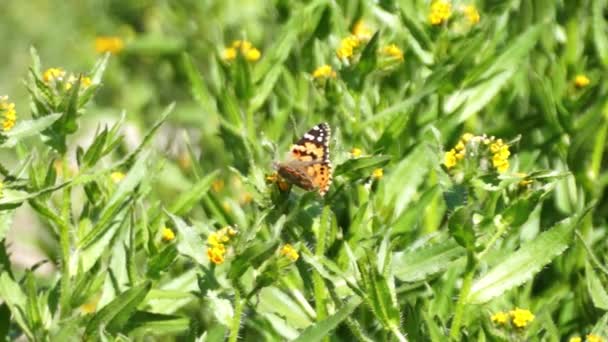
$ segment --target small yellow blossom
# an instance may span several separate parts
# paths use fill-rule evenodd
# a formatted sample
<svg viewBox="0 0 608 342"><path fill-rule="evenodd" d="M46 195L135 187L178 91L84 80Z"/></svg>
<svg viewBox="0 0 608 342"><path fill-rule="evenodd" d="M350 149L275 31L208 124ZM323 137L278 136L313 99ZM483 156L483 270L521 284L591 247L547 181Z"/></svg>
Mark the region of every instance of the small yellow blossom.
<svg viewBox="0 0 608 342"><path fill-rule="evenodd" d="M497 324L503 324L503 325L507 323L509 317L507 313L500 311L491 316L492 323L493 322Z"/></svg>
<svg viewBox="0 0 608 342"><path fill-rule="evenodd" d="M509 167L508 157L510 156L510 152L507 145L501 139L497 139L495 142L491 143L489 148L491 153L493 154L492 159L492 163L499 173L504 173Z"/></svg>
<svg viewBox="0 0 608 342"><path fill-rule="evenodd" d="M336 77L336 73L332 68L331 66L327 65L322 65L314 70L313 74L313 78L317 79L334 78Z"/></svg>
<svg viewBox="0 0 608 342"><path fill-rule="evenodd" d="M291 185L287 182L275 172L273 174L266 176L266 181L269 183L276 183L281 191L285 192L289 190L290 186Z"/></svg>
<svg viewBox="0 0 608 342"><path fill-rule="evenodd" d="M368 27L364 21L360 19L354 24L352 28L351 33L357 37L362 40L370 40L373 34L372 30Z"/></svg>
<svg viewBox="0 0 608 342"><path fill-rule="evenodd" d="M354 147L350 152L350 153L353 158L357 158L361 156L362 154L362 150L358 148Z"/></svg>
<svg viewBox="0 0 608 342"><path fill-rule="evenodd" d="M164 227L163 227L161 231L161 236L163 241L165 242L169 242L175 239L175 233L170 228Z"/></svg>
<svg viewBox="0 0 608 342"><path fill-rule="evenodd" d="M582 342L582 341L581 337L573 337L569 339L569 342Z"/></svg>
<svg viewBox="0 0 608 342"><path fill-rule="evenodd" d="M512 322L516 327L521 328L526 327L529 323L533 321L535 317L529 310L525 309L516 308L516 309L509 312L512 318Z"/></svg>
<svg viewBox="0 0 608 342"><path fill-rule="evenodd" d="M119 171L114 171L116 172L112 172L110 176L112 180L114 183L118 183L123 179L125 178L125 174Z"/></svg>
<svg viewBox="0 0 608 342"><path fill-rule="evenodd" d="M62 81L65 75L66 74L64 70L60 68L49 68L43 72L42 78L45 83L49 83L56 80L58 81Z"/></svg>
<svg viewBox="0 0 608 342"><path fill-rule="evenodd" d="M384 47L383 46L382 52L383 54L388 56L399 60L403 60L403 52L398 46L394 44L391 44Z"/></svg>
<svg viewBox="0 0 608 342"><path fill-rule="evenodd" d="M225 259L224 258L225 250L217 246L215 246L207 249L207 255L210 261L217 265L219 265L223 263Z"/></svg>
<svg viewBox="0 0 608 342"><path fill-rule="evenodd" d="M472 25L478 24L480 20L480 16L479 13L477 9L474 5L470 4L469 5L465 5L462 10L469 23Z"/></svg>
<svg viewBox="0 0 608 342"><path fill-rule="evenodd" d="M117 54L121 52L124 48L124 41L120 37L112 36L100 36L95 39L95 49L98 53L102 53L109 52L113 54Z"/></svg>
<svg viewBox="0 0 608 342"><path fill-rule="evenodd" d="M252 202L253 198L252 194L248 192L245 192L241 194L239 198L239 203L242 205L248 204Z"/></svg>
<svg viewBox="0 0 608 342"><path fill-rule="evenodd" d="M12 129L16 123L17 115L15 108L15 104L8 101L8 96L0 96L0 114L2 117L2 131L6 132Z"/></svg>
<svg viewBox="0 0 608 342"><path fill-rule="evenodd" d="M245 59L251 62L254 62L260 59L261 55L260 51L258 49L254 48L252 48L245 53Z"/></svg>
<svg viewBox="0 0 608 342"><path fill-rule="evenodd" d="M86 89L91 86L93 80L89 77L84 76L81 78L80 85L80 89ZM77 79L74 75L70 75L67 82L65 84L65 88L66 90L70 90L75 82L77 81Z"/></svg>
<svg viewBox="0 0 608 342"><path fill-rule="evenodd" d="M590 80L586 75L580 74L578 76L577 74L574 80L574 85L578 88L583 88L590 84Z"/></svg>
<svg viewBox="0 0 608 342"><path fill-rule="evenodd" d="M445 153L444 158L444 165L449 169L455 166L457 162L456 155L456 151L453 149Z"/></svg>
<svg viewBox="0 0 608 342"><path fill-rule="evenodd" d="M280 253L281 255L285 256L292 261L294 261L294 262L298 260L299 256L298 252L289 244L286 244L281 248Z"/></svg>
<svg viewBox="0 0 608 342"><path fill-rule="evenodd" d="M439 25L445 22L450 18L451 14L451 2L444 0L435 0L431 5L430 13L428 17L429 21L432 25Z"/></svg>
<svg viewBox="0 0 608 342"><path fill-rule="evenodd" d="M464 150L465 148L464 142L461 140L456 144L455 149L458 151Z"/></svg>
<svg viewBox="0 0 608 342"><path fill-rule="evenodd" d="M361 41L356 35L351 35L341 40L340 45L336 51L338 58L343 59L347 59L352 57L356 48L357 48L361 45Z"/></svg>
<svg viewBox="0 0 608 342"><path fill-rule="evenodd" d="M600 336L592 334L588 334L587 336L586 334L586 341L589 342L603 342L603 340Z"/></svg>
<svg viewBox="0 0 608 342"><path fill-rule="evenodd" d="M251 42L244 40L236 40L232 42L231 46L224 49L223 55L223 59L227 61L231 61L235 59L239 52L247 61L254 62L259 60L261 56L261 52L253 46Z"/></svg>
<svg viewBox="0 0 608 342"><path fill-rule="evenodd" d="M527 176L529 176L525 173L516 173L515 175L521 179L518 184L522 187L525 187L533 183L533 180L531 179L527 179Z"/></svg>
<svg viewBox="0 0 608 342"><path fill-rule="evenodd" d="M96 297L82 305L80 307L81 312L85 314L90 314L96 312L98 303L100 298L100 296L96 296Z"/></svg>
<svg viewBox="0 0 608 342"><path fill-rule="evenodd" d="M474 136L473 134L469 133L464 133L461 138L464 143L465 143L471 140Z"/></svg>
<svg viewBox="0 0 608 342"><path fill-rule="evenodd" d="M231 61L235 59L237 55L237 51L235 48L229 47L230 48L225 48L223 54L223 59L229 61Z"/></svg>
<svg viewBox="0 0 608 342"><path fill-rule="evenodd" d="M217 179L212 182L212 187L213 191L217 193L222 191L224 187L225 184L223 180L221 179Z"/></svg>
<svg viewBox="0 0 608 342"><path fill-rule="evenodd" d="M377 168L373 170L372 174L372 178L378 180L382 179L383 177L383 169L381 168Z"/></svg>

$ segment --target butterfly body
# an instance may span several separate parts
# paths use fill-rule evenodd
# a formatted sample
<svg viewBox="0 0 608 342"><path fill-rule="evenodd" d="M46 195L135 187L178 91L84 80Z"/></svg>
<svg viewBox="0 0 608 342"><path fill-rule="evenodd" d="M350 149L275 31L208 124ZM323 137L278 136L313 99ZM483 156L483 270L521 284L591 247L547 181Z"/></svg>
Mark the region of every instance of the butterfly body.
<svg viewBox="0 0 608 342"><path fill-rule="evenodd" d="M290 183L308 191L317 190L322 197L328 190L332 180L332 169L329 157L329 144L331 133L330 126L326 123L321 123L312 128L292 146L284 162L276 163L275 166L280 176Z"/></svg>

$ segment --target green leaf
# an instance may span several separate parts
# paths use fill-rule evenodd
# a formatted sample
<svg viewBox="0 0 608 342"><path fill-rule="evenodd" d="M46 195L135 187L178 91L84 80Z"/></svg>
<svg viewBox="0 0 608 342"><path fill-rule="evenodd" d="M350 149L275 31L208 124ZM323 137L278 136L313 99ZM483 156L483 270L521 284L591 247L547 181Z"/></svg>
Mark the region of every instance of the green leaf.
<svg viewBox="0 0 608 342"><path fill-rule="evenodd" d="M213 181L218 174L220 170L215 170L203 178L199 180L187 191L180 194L178 198L173 201L173 203L169 209L170 212L176 215L183 215L189 212L194 206L198 202L207 194L207 192Z"/></svg>
<svg viewBox="0 0 608 342"><path fill-rule="evenodd" d="M3 299L10 309L12 317L27 336L31 339L34 339L33 334L28 324L28 320L25 314L25 310L27 301L27 297L16 282L11 278L7 272L0 272L0 298Z"/></svg>
<svg viewBox="0 0 608 342"><path fill-rule="evenodd" d="M305 329L300 336L299 336L293 341L301 342L316 341L320 341L326 337L342 322L349 317L356 308L361 304L362 300L361 298L354 296L336 312L332 315L323 320L312 325Z"/></svg>
<svg viewBox="0 0 608 342"><path fill-rule="evenodd" d="M138 335L142 334L161 335L165 335L178 334L185 331L189 328L190 320L189 318L175 315L168 315L142 311L138 311L133 314L124 328L124 331L127 332Z"/></svg>
<svg viewBox="0 0 608 342"><path fill-rule="evenodd" d="M37 119L29 120L19 120L15 126L10 131L3 133L7 138L0 146L0 148L11 148L24 139L39 134L52 125L61 117L61 113L54 113Z"/></svg>
<svg viewBox="0 0 608 342"><path fill-rule="evenodd" d="M468 250L473 252L475 245L475 234L473 225L472 212L468 207L460 207L450 215L448 222L448 228L452 237L462 246Z"/></svg>
<svg viewBox="0 0 608 342"><path fill-rule="evenodd" d="M111 332L117 332L125 325L136 310L138 305L141 303L150 290L152 285L150 281L146 281L141 284L133 287L126 291L120 294L113 300L94 315L87 325L84 336L86 340L96 340L101 328Z"/></svg>
<svg viewBox="0 0 608 342"><path fill-rule="evenodd" d="M606 6L606 0L598 0L592 2L592 21L591 26L593 34L593 39L597 53L598 53L600 60L604 67L608 66L608 38L606 34L608 28L603 14Z"/></svg>
<svg viewBox="0 0 608 342"><path fill-rule="evenodd" d="M178 232L177 237L178 237L177 248L180 254L190 257L200 265L207 265L208 261L206 258L204 249L205 243L194 229L183 221L180 217L167 213L167 214L172 220Z"/></svg>
<svg viewBox="0 0 608 342"><path fill-rule="evenodd" d="M444 271L453 265L453 262L465 255L466 250L455 242L451 239L440 243L406 252L398 252L393 255L393 275L402 281L409 282L413 282L423 280L428 276Z"/></svg>
<svg viewBox="0 0 608 342"><path fill-rule="evenodd" d="M499 264L495 266L473 283L467 302L472 303L484 303L529 280L554 258L564 252L569 246L572 240L574 230L582 218L590 209L586 209L583 213L566 219L562 221L549 230L542 233L534 240L526 244Z"/></svg>
<svg viewBox="0 0 608 342"><path fill-rule="evenodd" d="M608 293L605 288L602 284L599 277L593 269L588 260L585 264L585 273L588 291L595 307L604 310L608 310Z"/></svg>
<svg viewBox="0 0 608 342"><path fill-rule="evenodd" d="M386 165L390 161L391 157L384 155L374 156L355 158L349 159L343 163L337 166L334 172L334 176L340 175L344 174L352 178L358 178L369 177L374 169Z"/></svg>

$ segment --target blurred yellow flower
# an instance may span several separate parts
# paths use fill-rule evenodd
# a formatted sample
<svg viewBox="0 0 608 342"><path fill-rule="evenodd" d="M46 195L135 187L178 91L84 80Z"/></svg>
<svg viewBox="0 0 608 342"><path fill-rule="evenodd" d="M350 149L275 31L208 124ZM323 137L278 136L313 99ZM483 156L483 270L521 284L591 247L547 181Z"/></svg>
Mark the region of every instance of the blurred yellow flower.
<svg viewBox="0 0 608 342"><path fill-rule="evenodd" d="M465 143L471 140L474 136L473 134L469 133L464 133L461 138L464 143L465 141Z"/></svg>
<svg viewBox="0 0 608 342"><path fill-rule="evenodd" d="M6 132L12 129L16 123L17 115L15 108L15 104L11 102L8 102L8 96L0 96L0 115L2 115L2 131Z"/></svg>
<svg viewBox="0 0 608 342"><path fill-rule="evenodd" d="M224 49L223 55L223 59L227 61L231 61L236 59L238 53L240 53L247 61L254 62L259 60L261 56L261 52L253 46L251 42L244 40L236 40L232 42L231 46Z"/></svg>
<svg viewBox="0 0 608 342"><path fill-rule="evenodd" d="M449 169L455 166L457 162L456 155L456 151L453 149L452 149L444 154L444 165Z"/></svg>
<svg viewBox="0 0 608 342"><path fill-rule="evenodd" d="M169 242L174 240L175 238L175 233L170 228L164 227L163 227L161 231L161 237L164 242Z"/></svg>
<svg viewBox="0 0 608 342"><path fill-rule="evenodd" d="M361 156L362 152L362 150L358 148L354 147L350 152L350 153L353 158L357 158Z"/></svg>
<svg viewBox="0 0 608 342"><path fill-rule="evenodd" d="M63 69L59 68L49 68L43 72L42 78L45 83L49 83L56 80L58 81L62 81L65 75L65 71Z"/></svg>
<svg viewBox="0 0 608 342"><path fill-rule="evenodd" d="M355 49L359 47L361 43L360 39L356 35L351 35L341 40L340 45L336 51L338 58L343 59L351 58L353 56Z"/></svg>
<svg viewBox="0 0 608 342"><path fill-rule="evenodd" d="M86 89L91 86L92 82L92 78L85 76L81 77L80 89ZM77 81L77 79L74 75L70 75L70 76L65 84L65 88L66 90L70 90L75 82Z"/></svg>
<svg viewBox="0 0 608 342"><path fill-rule="evenodd" d="M298 260L299 256L298 252L289 244L286 244L281 248L280 253L281 255L285 256L292 261L294 261L294 262Z"/></svg>
<svg viewBox="0 0 608 342"><path fill-rule="evenodd" d="M512 318L512 322L516 327L521 328L526 327L529 323L533 321L535 317L529 310L525 309L516 308L516 309L509 312Z"/></svg>
<svg viewBox="0 0 608 342"><path fill-rule="evenodd" d="M477 9L474 5L470 4L469 5L465 5L462 10L469 23L472 25L478 24L480 20L480 16L479 13Z"/></svg>
<svg viewBox="0 0 608 342"><path fill-rule="evenodd" d="M207 255L210 261L217 265L219 265L223 263L224 262L224 258L225 250L217 246L215 246L207 249Z"/></svg>
<svg viewBox="0 0 608 342"><path fill-rule="evenodd" d="M573 337L569 339L569 342L580 342L582 341L581 337Z"/></svg>
<svg viewBox="0 0 608 342"><path fill-rule="evenodd" d="M451 2L444 0L436 0L432 2L428 18L429 22L433 25L439 25L447 21L450 17L452 12L451 9Z"/></svg>
<svg viewBox="0 0 608 342"><path fill-rule="evenodd" d="M213 191L217 193L222 191L225 185L224 180L220 179L215 179L212 183L212 187Z"/></svg>
<svg viewBox="0 0 608 342"><path fill-rule="evenodd" d="M578 76L577 74L574 80L574 84L577 88L581 88L585 87L590 84L590 80L586 75L580 74Z"/></svg>
<svg viewBox="0 0 608 342"><path fill-rule="evenodd" d="M399 60L403 60L403 52L399 47L394 44L391 44L384 47L383 46L382 52L383 54L388 56Z"/></svg>
<svg viewBox="0 0 608 342"><path fill-rule="evenodd" d="M510 152L508 147L509 146L503 143L502 139L497 139L494 143L490 144L490 150L493 154L492 159L492 163L499 173L504 173L509 167L508 157L510 156Z"/></svg>
<svg viewBox="0 0 608 342"><path fill-rule="evenodd" d="M216 232L209 234L207 241L208 246L207 253L209 260L214 263L219 265L224 262L224 259L226 251L225 243L228 243L231 237L237 236L237 231L231 227L228 226L223 228Z"/></svg>
<svg viewBox="0 0 608 342"><path fill-rule="evenodd" d="M95 49L98 53L102 53L109 52L113 54L117 54L121 52L124 48L124 41L120 37L114 36L100 36L95 39Z"/></svg>
<svg viewBox="0 0 608 342"><path fill-rule="evenodd" d="M383 169L381 168L377 168L373 170L372 174L372 178L378 180L382 179L383 177Z"/></svg>
<svg viewBox="0 0 608 342"><path fill-rule="evenodd" d="M592 334L588 334L587 336L586 334L586 341L589 342L603 342L603 340L600 336Z"/></svg>
<svg viewBox="0 0 608 342"><path fill-rule="evenodd" d="M362 19L359 19L353 26L351 32L354 35L358 38L362 40L370 40L373 34L372 30L370 29Z"/></svg>
<svg viewBox="0 0 608 342"><path fill-rule="evenodd" d="M123 179L125 178L125 174L119 171L116 171L111 173L110 177L114 183L118 183Z"/></svg>
<svg viewBox="0 0 608 342"><path fill-rule="evenodd" d="M318 79L330 78L334 78L336 77L336 73L332 68L331 66L327 65L322 65L314 70L313 74L313 78Z"/></svg>
<svg viewBox="0 0 608 342"><path fill-rule="evenodd" d="M493 322L497 324L503 324L503 325L507 323L509 317L507 313L500 311L491 316L492 323Z"/></svg>

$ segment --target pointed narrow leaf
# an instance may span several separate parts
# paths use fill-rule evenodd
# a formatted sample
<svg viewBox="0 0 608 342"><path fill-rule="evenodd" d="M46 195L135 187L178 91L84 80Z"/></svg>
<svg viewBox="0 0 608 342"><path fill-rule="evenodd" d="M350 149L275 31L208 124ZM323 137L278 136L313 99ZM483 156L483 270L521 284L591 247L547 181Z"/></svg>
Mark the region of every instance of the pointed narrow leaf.
<svg viewBox="0 0 608 342"><path fill-rule="evenodd" d="M362 301L360 297L352 297L342 308L332 315L321 321L310 326L302 332L302 334L293 341L302 342L320 341L327 336L359 306Z"/></svg>

